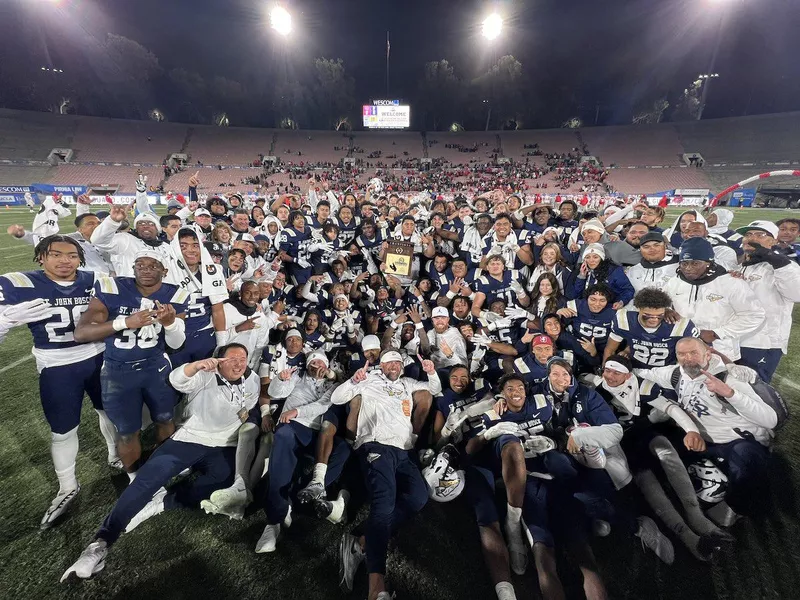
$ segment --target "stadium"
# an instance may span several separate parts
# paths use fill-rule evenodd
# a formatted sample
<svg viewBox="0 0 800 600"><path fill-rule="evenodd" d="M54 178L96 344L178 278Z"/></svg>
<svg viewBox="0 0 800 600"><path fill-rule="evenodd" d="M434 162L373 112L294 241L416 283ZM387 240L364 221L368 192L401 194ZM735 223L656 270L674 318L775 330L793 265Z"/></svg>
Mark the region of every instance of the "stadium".
<svg viewBox="0 0 800 600"><path fill-rule="evenodd" d="M145 204L158 218L216 198L239 197L243 207L285 205L299 211L307 209L313 185L363 205L365 197L396 196L430 209L435 202L474 206L477 199L518 196L520 204L559 207L567 200L591 216L644 203L665 208L664 229L689 210L707 216L713 207L731 209L730 231L753 223L800 219L800 111L645 123L529 129L489 128L491 111L481 129L414 127L417 107L389 96L389 50L387 37L386 100L371 100L349 108L364 121L340 130L232 126L215 118L213 123L167 121L158 115L137 119L25 110L12 101L0 110L0 232L0 275L37 269L33 247L14 233L16 225L34 231L36 215L57 202L72 212L57 221L55 233L73 234L75 215L124 207L132 231ZM163 598L268 596L284 599L375 597L361 569L350 594L340 591L339 552L343 533L369 526L370 499L357 463L349 462L340 479L352 496L343 519L334 525L292 500L292 526L283 530L275 553L254 553L265 525L265 512L253 504L239 520L195 510L167 510L119 538L103 570L90 578L59 581L134 479L107 464L106 446L91 402L83 401L77 462L81 494L53 527L40 529L39 523L56 490L51 449L51 428L43 415L39 376L27 326L13 327L0 341L0 567L5 598ZM661 515L639 498L637 508L654 519L674 546L674 562L666 565L621 527L589 540L609 598L695 598L700 599L795 598L800 587L800 475L800 426L795 416L781 428L769 449L768 492L756 499L760 508L726 529L736 541L721 546L706 560L698 560L659 519ZM450 502L429 502L389 543L386 567L389 586L399 600L492 599L499 595L486 567L473 508L463 495ZM795 326L771 383L794 413L800 404L800 334ZM557 571L566 599L589 596L575 558L556 545ZM533 559L525 575L510 575L517 598L544 598ZM314 468L314 448L305 449L298 470L307 480ZM156 449L158 434L153 427L142 430L145 458ZM272 258L289 274L297 256ZM273 34L284 35L285 17L274 15ZM498 475L497 504L505 506L505 489ZM374 309L365 304L362 338ZM610 243L623 243L629 224L617 233ZM800 310L794 305L790 326L800 320ZM0 293L0 320L6 302Z"/></svg>

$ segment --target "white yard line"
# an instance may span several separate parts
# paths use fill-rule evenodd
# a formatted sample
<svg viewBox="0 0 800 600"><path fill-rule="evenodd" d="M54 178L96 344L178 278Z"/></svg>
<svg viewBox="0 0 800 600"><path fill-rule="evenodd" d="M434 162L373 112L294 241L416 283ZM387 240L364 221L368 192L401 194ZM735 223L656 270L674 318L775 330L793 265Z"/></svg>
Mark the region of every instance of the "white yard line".
<svg viewBox="0 0 800 600"><path fill-rule="evenodd" d="M0 369L0 374L10 370L33 358L33 354L30 354Z"/></svg>
<svg viewBox="0 0 800 600"><path fill-rule="evenodd" d="M791 388L795 390L800 391L800 384L798 384L791 379L784 376L779 375L775 375L774 378L778 381L781 386L785 386Z"/></svg>
<svg viewBox="0 0 800 600"><path fill-rule="evenodd" d="M31 253L30 249L29 251L21 252L10 254L0 254L0 258L16 258L28 255L32 254Z"/></svg>

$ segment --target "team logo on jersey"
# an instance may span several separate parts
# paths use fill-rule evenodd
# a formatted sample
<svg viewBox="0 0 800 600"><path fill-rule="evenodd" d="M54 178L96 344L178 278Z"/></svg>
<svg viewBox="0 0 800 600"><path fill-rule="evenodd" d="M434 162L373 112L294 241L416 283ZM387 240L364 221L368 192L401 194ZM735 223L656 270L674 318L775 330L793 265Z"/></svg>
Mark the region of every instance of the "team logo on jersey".
<svg viewBox="0 0 800 600"><path fill-rule="evenodd" d="M216 274L217 269L216 265L210 264L206 266L206 271L209 275L213 275Z"/></svg>
<svg viewBox="0 0 800 600"><path fill-rule="evenodd" d="M724 298L722 295L713 293L709 293L706 297L708 301L712 302L716 302Z"/></svg>
<svg viewBox="0 0 800 600"><path fill-rule="evenodd" d="M582 412L583 408L582 409L582 405L580 402L576 404L575 409L576 414L580 414Z"/></svg>

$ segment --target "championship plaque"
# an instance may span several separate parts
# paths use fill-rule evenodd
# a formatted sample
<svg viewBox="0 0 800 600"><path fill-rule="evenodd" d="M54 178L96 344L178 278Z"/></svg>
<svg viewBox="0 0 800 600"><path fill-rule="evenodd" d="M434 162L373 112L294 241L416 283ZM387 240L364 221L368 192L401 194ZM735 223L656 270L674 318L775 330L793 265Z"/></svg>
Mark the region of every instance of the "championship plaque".
<svg viewBox="0 0 800 600"><path fill-rule="evenodd" d="M401 241L389 240L389 247L385 258L386 268L386 273L398 276L409 276L411 272L414 250L414 244L406 241Z"/></svg>

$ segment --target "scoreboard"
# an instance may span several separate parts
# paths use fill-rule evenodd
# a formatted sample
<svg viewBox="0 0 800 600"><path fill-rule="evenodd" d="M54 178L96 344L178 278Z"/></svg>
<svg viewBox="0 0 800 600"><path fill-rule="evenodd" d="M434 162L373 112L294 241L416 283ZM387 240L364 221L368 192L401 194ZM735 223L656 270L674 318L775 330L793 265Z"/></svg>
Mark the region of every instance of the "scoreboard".
<svg viewBox="0 0 800 600"><path fill-rule="evenodd" d="M370 129L401 129L410 127L410 105L400 105L399 100L376 100L370 105L363 105L363 127Z"/></svg>

